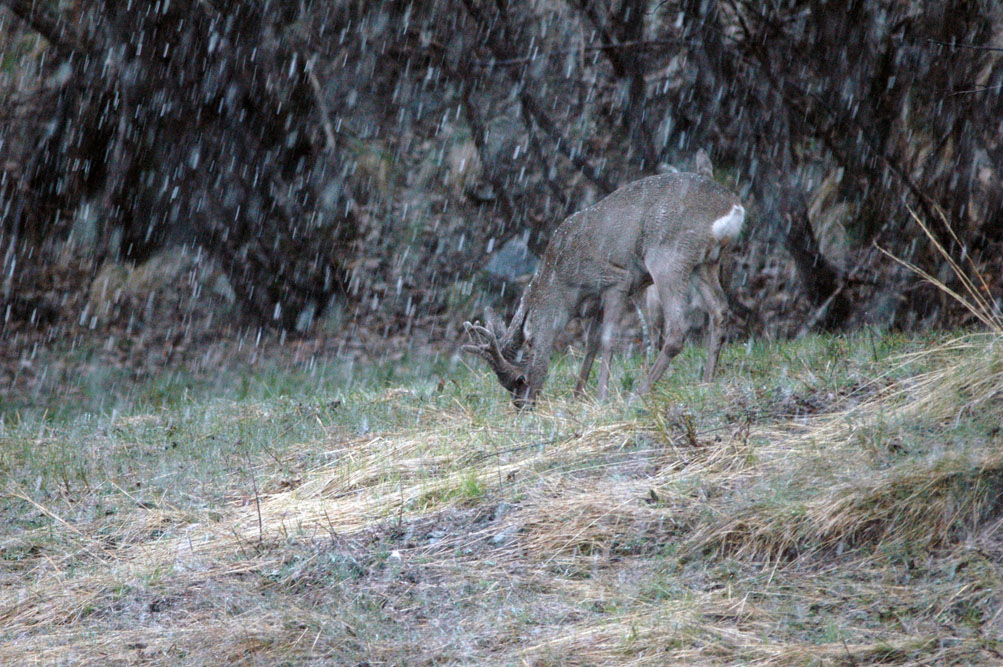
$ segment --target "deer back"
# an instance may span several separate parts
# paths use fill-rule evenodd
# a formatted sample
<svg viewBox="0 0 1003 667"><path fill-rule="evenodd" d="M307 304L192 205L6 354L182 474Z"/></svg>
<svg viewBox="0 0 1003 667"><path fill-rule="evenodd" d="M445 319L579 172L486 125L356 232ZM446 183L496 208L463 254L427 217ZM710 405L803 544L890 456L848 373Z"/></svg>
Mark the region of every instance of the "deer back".
<svg viewBox="0 0 1003 667"><path fill-rule="evenodd" d="M650 282L646 262L653 251L667 253L690 268L705 260L717 246L726 245L738 232L727 224L735 206L741 207L738 197L705 175L690 173L674 173L651 176L626 185L595 204L568 217L555 230L526 296L530 313L554 302L567 303L572 310L581 299L594 295L615 284L630 293ZM719 224L715 235L715 222L724 220L726 224Z"/></svg>

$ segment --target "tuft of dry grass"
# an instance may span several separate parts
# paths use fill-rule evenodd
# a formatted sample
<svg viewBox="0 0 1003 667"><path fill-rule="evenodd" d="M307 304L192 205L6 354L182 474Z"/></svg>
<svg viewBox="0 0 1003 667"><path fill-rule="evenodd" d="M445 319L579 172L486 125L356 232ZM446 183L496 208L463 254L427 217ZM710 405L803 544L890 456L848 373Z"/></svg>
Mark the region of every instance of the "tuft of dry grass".
<svg viewBox="0 0 1003 667"><path fill-rule="evenodd" d="M758 449L763 478L771 484L782 477L781 500L744 492L724 523L704 526L691 540L694 549L721 547L765 558L817 549L843 549L860 544L896 540L927 549L945 544L999 514L1003 497L1003 454L999 449L1000 407L1003 402L1003 339L985 333L953 340L935 349L899 357L898 364L914 363L919 357L934 365L934 369L902 380L849 409L819 416L807 422L772 425L759 436L781 447ZM785 496L796 495L800 502L786 502Z"/></svg>
<svg viewBox="0 0 1003 667"><path fill-rule="evenodd" d="M1003 315L998 304L993 300L989 286L973 258L966 253L961 261L956 260L943 245L924 220L910 208L909 212L913 221L920 227L936 252L941 256L956 278L959 288L954 288L910 262L900 258L883 249L879 248L885 255L908 269L936 287L967 310L988 330L998 336L1003 334ZM936 209L945 231L959 248L965 249L966 245L957 236L943 211ZM971 273L962 266L967 260Z"/></svg>

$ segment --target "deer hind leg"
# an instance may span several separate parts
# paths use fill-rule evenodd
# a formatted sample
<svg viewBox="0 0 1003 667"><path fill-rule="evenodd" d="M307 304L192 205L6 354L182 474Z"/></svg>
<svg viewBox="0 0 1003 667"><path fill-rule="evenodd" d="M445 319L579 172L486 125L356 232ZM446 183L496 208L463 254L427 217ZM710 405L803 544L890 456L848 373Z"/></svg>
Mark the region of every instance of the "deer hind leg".
<svg viewBox="0 0 1003 667"><path fill-rule="evenodd" d="M597 311L591 318L589 322L586 337L586 349L580 372L578 378L574 391L574 395L576 399L581 399L584 395L584 391L596 355L599 347L600 339L600 315Z"/></svg>
<svg viewBox="0 0 1003 667"><path fill-rule="evenodd" d="M662 319L662 346L654 364L638 390L639 394L647 394L664 373L672 359L681 351L687 330L685 319L688 288L688 280L675 275L664 274L655 276L655 285L658 290L658 298L661 303Z"/></svg>
<svg viewBox="0 0 1003 667"><path fill-rule="evenodd" d="M719 265L715 264L703 264L699 266L695 274L697 289L709 317L708 346L708 355L703 376L703 382L710 382L713 378L719 357L724 335L724 323L727 301L719 279L720 272Z"/></svg>

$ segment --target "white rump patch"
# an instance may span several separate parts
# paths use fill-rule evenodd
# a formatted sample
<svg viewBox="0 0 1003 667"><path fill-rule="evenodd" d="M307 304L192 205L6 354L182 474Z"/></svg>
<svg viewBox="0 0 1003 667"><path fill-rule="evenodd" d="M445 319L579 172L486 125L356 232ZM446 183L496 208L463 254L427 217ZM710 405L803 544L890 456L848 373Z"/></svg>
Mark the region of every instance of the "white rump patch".
<svg viewBox="0 0 1003 667"><path fill-rule="evenodd" d="M736 238L741 231L744 221L745 212L743 206L735 204L729 213L715 220L712 224L712 231L716 240L724 242L730 242Z"/></svg>

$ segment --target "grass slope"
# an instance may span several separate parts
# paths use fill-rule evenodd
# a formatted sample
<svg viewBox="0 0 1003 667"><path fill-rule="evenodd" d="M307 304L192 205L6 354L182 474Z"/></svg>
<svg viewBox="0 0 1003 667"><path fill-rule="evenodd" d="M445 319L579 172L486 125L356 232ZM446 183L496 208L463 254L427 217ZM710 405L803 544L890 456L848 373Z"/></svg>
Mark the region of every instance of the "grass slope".
<svg viewBox="0 0 1003 667"><path fill-rule="evenodd" d="M618 397L606 405L568 401L576 359L559 361L536 413L514 414L493 379L480 369L413 363L404 371L309 367L211 379L168 376L126 392L89 379L75 407L54 397L47 411L9 403L0 426L0 663L272 663L729 664L996 663L1003 659L1003 422L1003 341L989 334L920 340L864 333L848 337L811 337L785 344L755 342L726 348L718 381L698 385L700 351L687 349L652 396L632 405ZM624 397L642 370L635 358L613 377Z"/></svg>

